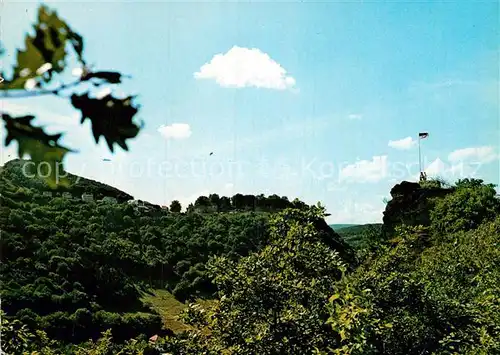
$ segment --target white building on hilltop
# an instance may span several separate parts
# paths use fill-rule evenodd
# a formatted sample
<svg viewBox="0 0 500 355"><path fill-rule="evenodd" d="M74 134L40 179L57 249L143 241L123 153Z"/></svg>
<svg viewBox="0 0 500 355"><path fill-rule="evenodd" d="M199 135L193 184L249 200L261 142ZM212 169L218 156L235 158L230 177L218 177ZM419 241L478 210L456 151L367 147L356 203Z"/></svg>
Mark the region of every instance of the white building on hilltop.
<svg viewBox="0 0 500 355"><path fill-rule="evenodd" d="M93 194L89 194L85 193L83 194L82 195L82 200L85 202L90 202L94 201L94 197Z"/></svg>

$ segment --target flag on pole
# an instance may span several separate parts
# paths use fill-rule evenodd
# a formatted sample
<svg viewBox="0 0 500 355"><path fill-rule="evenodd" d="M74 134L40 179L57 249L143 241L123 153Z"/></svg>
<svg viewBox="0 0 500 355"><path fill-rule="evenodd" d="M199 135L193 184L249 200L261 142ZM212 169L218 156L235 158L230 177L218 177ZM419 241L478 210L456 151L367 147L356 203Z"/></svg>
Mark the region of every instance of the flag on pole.
<svg viewBox="0 0 500 355"><path fill-rule="evenodd" d="M419 138L422 139L427 138L429 134L426 132L420 132L419 134Z"/></svg>

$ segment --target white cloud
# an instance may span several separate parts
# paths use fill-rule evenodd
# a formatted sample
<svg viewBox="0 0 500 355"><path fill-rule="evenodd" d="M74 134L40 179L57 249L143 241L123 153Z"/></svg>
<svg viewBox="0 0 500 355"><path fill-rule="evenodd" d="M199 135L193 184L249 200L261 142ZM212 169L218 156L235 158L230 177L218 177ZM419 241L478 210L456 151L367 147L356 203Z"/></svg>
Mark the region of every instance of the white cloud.
<svg viewBox="0 0 500 355"><path fill-rule="evenodd" d="M468 177L476 177L481 164L459 162L451 163L447 163L443 162L440 158L437 158L428 165L424 170L429 178L434 176L434 178L438 177L442 178L451 183L455 182L456 180L461 179Z"/></svg>
<svg viewBox="0 0 500 355"><path fill-rule="evenodd" d="M267 54L256 48L251 49L242 47L235 46L224 54L217 54L212 58L210 62L203 65L198 72L194 73L195 79L214 79L221 87L230 87L235 88L252 87L273 89L280 90L290 89L294 87L296 82L292 76L287 75L287 71Z"/></svg>
<svg viewBox="0 0 500 355"><path fill-rule="evenodd" d="M468 177L477 177L478 173L482 166L499 158L493 146L482 146L480 147L473 147L455 150L448 155L448 162L445 162L439 158L436 159L429 164L424 170L428 177L440 177L450 182L451 182Z"/></svg>
<svg viewBox="0 0 500 355"><path fill-rule="evenodd" d="M381 223L383 216L383 212L385 208L385 204L381 201L377 201L376 203L372 203L360 201L353 199L349 199L341 201L332 208L328 208L328 212L332 214L326 218L328 224L352 223L356 224L375 223Z"/></svg>
<svg viewBox="0 0 500 355"><path fill-rule="evenodd" d="M499 155L496 153L494 148L490 146L482 146L480 147L473 147L461 149L456 150L449 154L448 159L451 162L474 161L480 163L487 163L499 158Z"/></svg>
<svg viewBox="0 0 500 355"><path fill-rule="evenodd" d="M437 158L427 166L424 170L429 177L433 176L434 177L443 176L449 172L450 170L450 166L446 164L439 158Z"/></svg>
<svg viewBox="0 0 500 355"><path fill-rule="evenodd" d="M170 125L161 125L157 130L164 138L169 139L185 139L190 137L192 133L191 129L189 124L184 123L174 123Z"/></svg>
<svg viewBox="0 0 500 355"><path fill-rule="evenodd" d="M362 119L363 116L360 114L356 114L352 113L348 115L348 118L352 120L357 120Z"/></svg>
<svg viewBox="0 0 500 355"><path fill-rule="evenodd" d="M340 170L340 181L355 182L377 182L387 176L387 171L388 167L387 156L374 156L371 161L365 160L359 161L353 164L349 165L344 168Z"/></svg>
<svg viewBox="0 0 500 355"><path fill-rule="evenodd" d="M418 141L414 140L411 136L408 136L408 137L393 141L391 139L388 143L389 147L401 150L407 150L411 148L418 143L416 142Z"/></svg>

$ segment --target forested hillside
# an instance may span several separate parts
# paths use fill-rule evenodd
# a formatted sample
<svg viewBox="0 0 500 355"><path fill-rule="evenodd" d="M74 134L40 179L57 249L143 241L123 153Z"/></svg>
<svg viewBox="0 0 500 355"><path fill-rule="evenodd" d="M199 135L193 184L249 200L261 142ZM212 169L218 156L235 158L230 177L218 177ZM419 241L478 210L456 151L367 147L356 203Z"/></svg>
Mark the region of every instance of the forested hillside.
<svg viewBox="0 0 500 355"><path fill-rule="evenodd" d="M310 218L321 218L324 212L312 209L304 214L286 210L272 222L272 239L267 247L242 259L235 265L223 259L214 260L210 269L218 287L218 301L207 309L194 304L186 313L186 319L198 326L199 332L189 331L184 339L167 337L162 347L176 354L202 353L265 354L500 354L500 202L495 196L494 186L475 179L464 179L450 187L442 188L440 182L406 183L396 185L386 209L383 228L377 233L372 227L366 241L358 250L358 268L349 271L342 259L328 252L309 227ZM210 336L204 335L208 326Z"/></svg>
<svg viewBox="0 0 500 355"><path fill-rule="evenodd" d="M53 188L46 179L40 177L34 165L31 161L19 159L15 159L8 162L2 167L0 167L0 179L3 191L16 191L20 186L24 189L34 189L33 191L40 195L44 192L49 192L60 196L65 192L70 192L73 198L80 199L83 193L93 194L96 199L101 199L106 196L115 198L120 202L131 200L132 196L122 191L108 185L89 179L72 174L61 169L59 173L64 183L59 184L55 190Z"/></svg>
<svg viewBox="0 0 500 355"><path fill-rule="evenodd" d="M380 236L382 224L366 224L362 225L352 225L346 226L342 228L337 228L331 227L342 237L344 241L352 247L356 249L363 248L370 244L373 239L377 240Z"/></svg>
<svg viewBox="0 0 500 355"><path fill-rule="evenodd" d="M330 227L335 230L338 231L342 229L352 227L357 226L357 224L331 224Z"/></svg>
<svg viewBox="0 0 500 355"><path fill-rule="evenodd" d="M44 354L63 353L96 354L129 354L170 352L176 354L328 354L492 354L500 352L500 236L499 203L493 187L478 180L463 180L443 190L438 183L431 186L405 183L395 186L384 217L384 225L357 226L341 230L346 240L355 235L356 255L324 221L325 211L322 207L304 206L272 212L206 212L173 213L161 208L140 210L127 203L90 202L43 195L39 184L19 177L19 162L4 166L0 174L2 182L0 220L2 227L2 325L7 353L39 351ZM156 309L171 307L178 313L182 304L164 301L170 297L160 291L170 292L187 305L177 321L185 324L177 335L166 327ZM153 333L160 336L154 343L146 341ZM189 302L206 297L210 302ZM109 191L113 188L96 185Z"/></svg>
<svg viewBox="0 0 500 355"><path fill-rule="evenodd" d="M214 296L215 288L207 274L207 262L211 256L223 255L232 261L264 248L269 240L269 217L274 207L265 212L239 211L229 203L231 213L198 213L194 210L187 213L172 213L162 208L139 209L132 204L99 201L85 202L77 197L82 192L99 194L112 193L118 198L129 195L109 186L74 176L70 176L75 183L60 190L51 190L52 196L44 195L48 188L42 179L27 178L23 173L23 161L16 160L8 163L0 170L1 190L0 222L2 227L1 247L2 251L2 308L8 316L14 316L32 329L44 329L49 337L67 343L77 343L91 338L96 339L102 331L110 328L116 341L122 341L138 335L161 333L162 324L159 316L142 304L141 298L153 289L167 289L179 300ZM348 258L349 249L324 221L318 221L317 229L328 243ZM74 198L63 198L60 192L70 192Z"/></svg>

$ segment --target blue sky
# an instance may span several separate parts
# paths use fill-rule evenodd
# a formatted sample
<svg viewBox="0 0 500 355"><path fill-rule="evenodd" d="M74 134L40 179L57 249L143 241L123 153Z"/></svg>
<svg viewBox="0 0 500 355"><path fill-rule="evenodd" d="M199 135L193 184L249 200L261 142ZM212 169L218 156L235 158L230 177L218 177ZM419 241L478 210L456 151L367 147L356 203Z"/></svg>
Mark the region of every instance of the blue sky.
<svg viewBox="0 0 500 355"><path fill-rule="evenodd" d="M499 184L499 10L497 2L301 2L184 2L67 2L48 2L85 40L86 59L100 69L121 71L133 76L119 91L139 94L140 118L147 124L139 137L130 143L130 151L110 154L103 141L95 147L88 123L80 127L77 112L63 100L48 98L3 100L1 104L6 111L38 113L38 121L53 131L68 131L63 142L80 150L68 157L66 165L69 171L114 185L139 198L163 205L177 198L185 205L202 194L275 193L313 203L320 201L328 208L330 223L362 223L381 221L384 199L395 182L417 179L418 173L418 132L429 132L429 137L422 141L423 162L428 174L454 180L468 175ZM22 44L23 37L36 17L37 2L5 1L2 6L1 39L10 56L3 57L2 68L13 64L14 49ZM2 151L2 162L9 159L15 145Z"/></svg>

